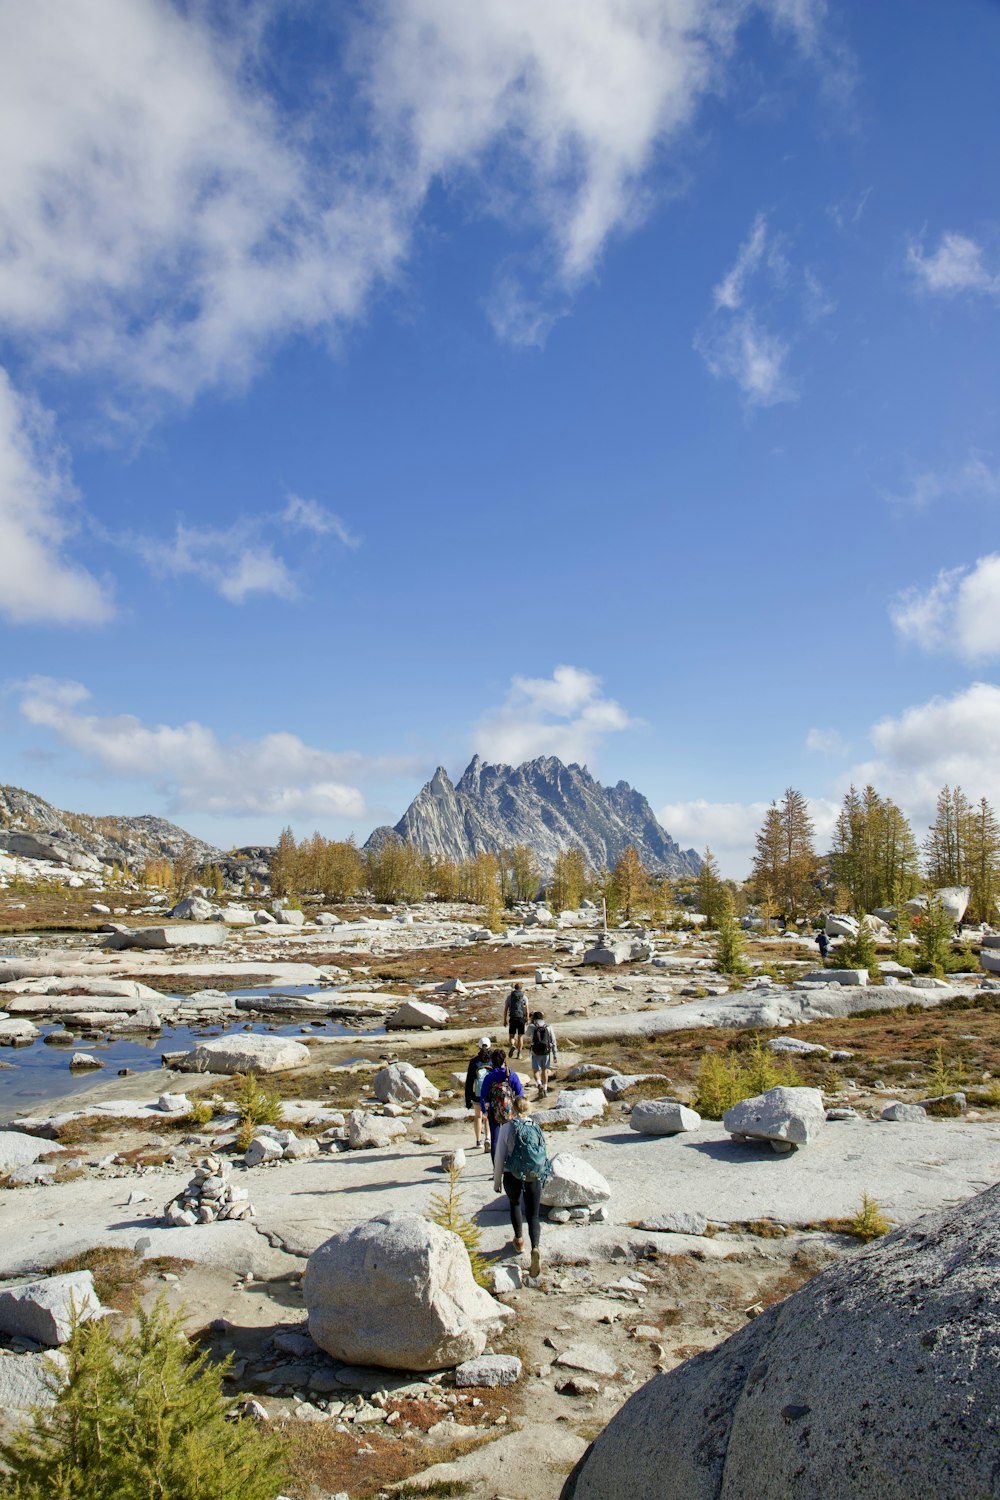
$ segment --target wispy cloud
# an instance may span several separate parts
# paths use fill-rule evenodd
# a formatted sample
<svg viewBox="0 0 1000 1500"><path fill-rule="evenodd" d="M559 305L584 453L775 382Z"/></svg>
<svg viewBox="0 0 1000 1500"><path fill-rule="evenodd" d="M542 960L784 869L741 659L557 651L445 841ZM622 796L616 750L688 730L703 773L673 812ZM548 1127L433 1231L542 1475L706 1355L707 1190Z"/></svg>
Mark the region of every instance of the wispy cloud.
<svg viewBox="0 0 1000 1500"><path fill-rule="evenodd" d="M0 613L13 624L50 623L64 625L101 624L114 614L109 588L65 554L73 529L76 492L70 478L66 456L56 438L52 416L37 403L17 393L4 370L0 368Z"/></svg>
<svg viewBox="0 0 1000 1500"><path fill-rule="evenodd" d="M991 270L986 263L986 251L980 243L968 236L957 232L946 232L942 236L936 249L926 255L921 242L910 243L907 255L907 266L918 287L929 293L946 296L954 296L965 293L1000 299L1000 264Z"/></svg>
<svg viewBox="0 0 1000 1500"><path fill-rule="evenodd" d="M29 724L52 734L60 745L75 752L94 768L153 787L172 813L264 817L274 821L295 818L362 818L366 801L358 783L376 777L416 772L419 768L410 758L368 757L356 752L336 752L309 745L293 734L279 731L251 739L237 737L221 740L211 728L194 720L176 725L147 723L132 714L102 715L89 711L90 693L81 683L37 677L15 685L22 715Z"/></svg>
<svg viewBox="0 0 1000 1500"><path fill-rule="evenodd" d="M614 700L603 695L599 676L575 666L558 665L549 679L514 677L504 702L484 714L474 729L473 748L490 761L515 764L544 755L556 756L565 762L589 763L606 736L638 725L642 721L634 719Z"/></svg>
<svg viewBox="0 0 1000 1500"><path fill-rule="evenodd" d="M1000 657L1000 552L981 557L971 566L942 570L927 589L911 588L899 594L889 608L892 622L899 636L925 650L943 652L974 662Z"/></svg>
<svg viewBox="0 0 1000 1500"><path fill-rule="evenodd" d="M919 471L911 477L904 488L895 492L883 491L883 498L893 504L919 509L943 500L1000 500L1000 466L983 454L972 452L961 463L939 469L926 469Z"/></svg>
<svg viewBox="0 0 1000 1500"><path fill-rule="evenodd" d="M805 743L807 750L832 758L842 758L849 753L849 746L840 733L834 729L822 729L813 726L807 733Z"/></svg>
<svg viewBox="0 0 1000 1500"><path fill-rule="evenodd" d="M694 847L699 853L710 847L718 860L721 872L726 877L741 880L748 876L753 861L756 835L762 826L770 803L765 801L737 802L717 802L696 799L666 804L657 810L657 817L662 826L684 847ZM807 798L810 817L813 821L817 847L822 848L832 832L837 813L836 804L825 798Z"/></svg>
<svg viewBox="0 0 1000 1500"><path fill-rule="evenodd" d="M353 550L362 546L362 539L352 532L343 518L311 499L306 499L290 493L284 509L280 514L281 520L296 529L307 531L316 536L332 535L344 545Z"/></svg>
<svg viewBox="0 0 1000 1500"><path fill-rule="evenodd" d="M770 227L767 215L759 212L731 267L713 289L713 311L695 335L694 345L713 377L735 381L748 407L767 407L796 400L800 391L788 368L792 342L801 323L813 323L832 312L835 306L815 273L809 268L799 271L790 261L784 237ZM781 333L773 326L780 317L785 327Z"/></svg>

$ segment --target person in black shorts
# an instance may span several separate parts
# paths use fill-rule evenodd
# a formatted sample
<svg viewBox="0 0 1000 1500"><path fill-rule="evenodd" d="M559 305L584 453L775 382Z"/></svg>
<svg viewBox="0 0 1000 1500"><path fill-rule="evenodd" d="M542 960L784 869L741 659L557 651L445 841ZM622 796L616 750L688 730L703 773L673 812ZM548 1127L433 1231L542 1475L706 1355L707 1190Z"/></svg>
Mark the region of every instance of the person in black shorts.
<svg viewBox="0 0 1000 1500"><path fill-rule="evenodd" d="M522 1052L527 1021L527 1000L520 982L515 982L513 989L506 999L503 1018L508 1027L510 1044L510 1056L520 1057Z"/></svg>

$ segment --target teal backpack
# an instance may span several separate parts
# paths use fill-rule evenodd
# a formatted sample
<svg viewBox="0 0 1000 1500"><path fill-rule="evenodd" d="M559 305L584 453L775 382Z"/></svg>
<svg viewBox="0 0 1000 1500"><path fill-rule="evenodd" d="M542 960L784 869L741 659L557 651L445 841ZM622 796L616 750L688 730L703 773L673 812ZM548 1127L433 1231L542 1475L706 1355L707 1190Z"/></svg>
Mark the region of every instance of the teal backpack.
<svg viewBox="0 0 1000 1500"><path fill-rule="evenodd" d="M530 1119L519 1119L512 1123L513 1141L504 1163L504 1170L523 1181L546 1181L552 1168L542 1130L536 1122Z"/></svg>

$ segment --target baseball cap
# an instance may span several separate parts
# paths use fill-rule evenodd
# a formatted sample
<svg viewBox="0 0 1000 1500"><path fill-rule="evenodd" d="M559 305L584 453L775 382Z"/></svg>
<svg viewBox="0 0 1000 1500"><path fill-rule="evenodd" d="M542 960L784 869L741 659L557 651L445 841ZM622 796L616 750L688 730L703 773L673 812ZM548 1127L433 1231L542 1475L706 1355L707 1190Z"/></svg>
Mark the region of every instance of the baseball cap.
<svg viewBox="0 0 1000 1500"><path fill-rule="evenodd" d="M479 1039L479 1048L489 1047L492 1046L490 1037L484 1036Z"/></svg>

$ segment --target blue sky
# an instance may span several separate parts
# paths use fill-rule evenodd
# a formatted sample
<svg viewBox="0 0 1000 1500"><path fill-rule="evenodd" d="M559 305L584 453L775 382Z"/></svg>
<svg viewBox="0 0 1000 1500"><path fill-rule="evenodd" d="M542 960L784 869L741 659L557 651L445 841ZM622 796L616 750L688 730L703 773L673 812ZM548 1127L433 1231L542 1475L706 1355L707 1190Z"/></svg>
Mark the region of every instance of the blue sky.
<svg viewBox="0 0 1000 1500"><path fill-rule="evenodd" d="M354 6L0 0L0 617L5 659L3 778L75 810L160 813L223 845L273 841L283 825L340 836L395 819L439 761L457 774L473 751L511 762L550 752L641 788L681 843L718 849L726 872L741 876L765 805L791 783L809 794L822 833L850 779L871 779L921 823L945 780L1000 804L1000 342L1000 7L973 0L888 6L796 0L402 0Z"/></svg>

